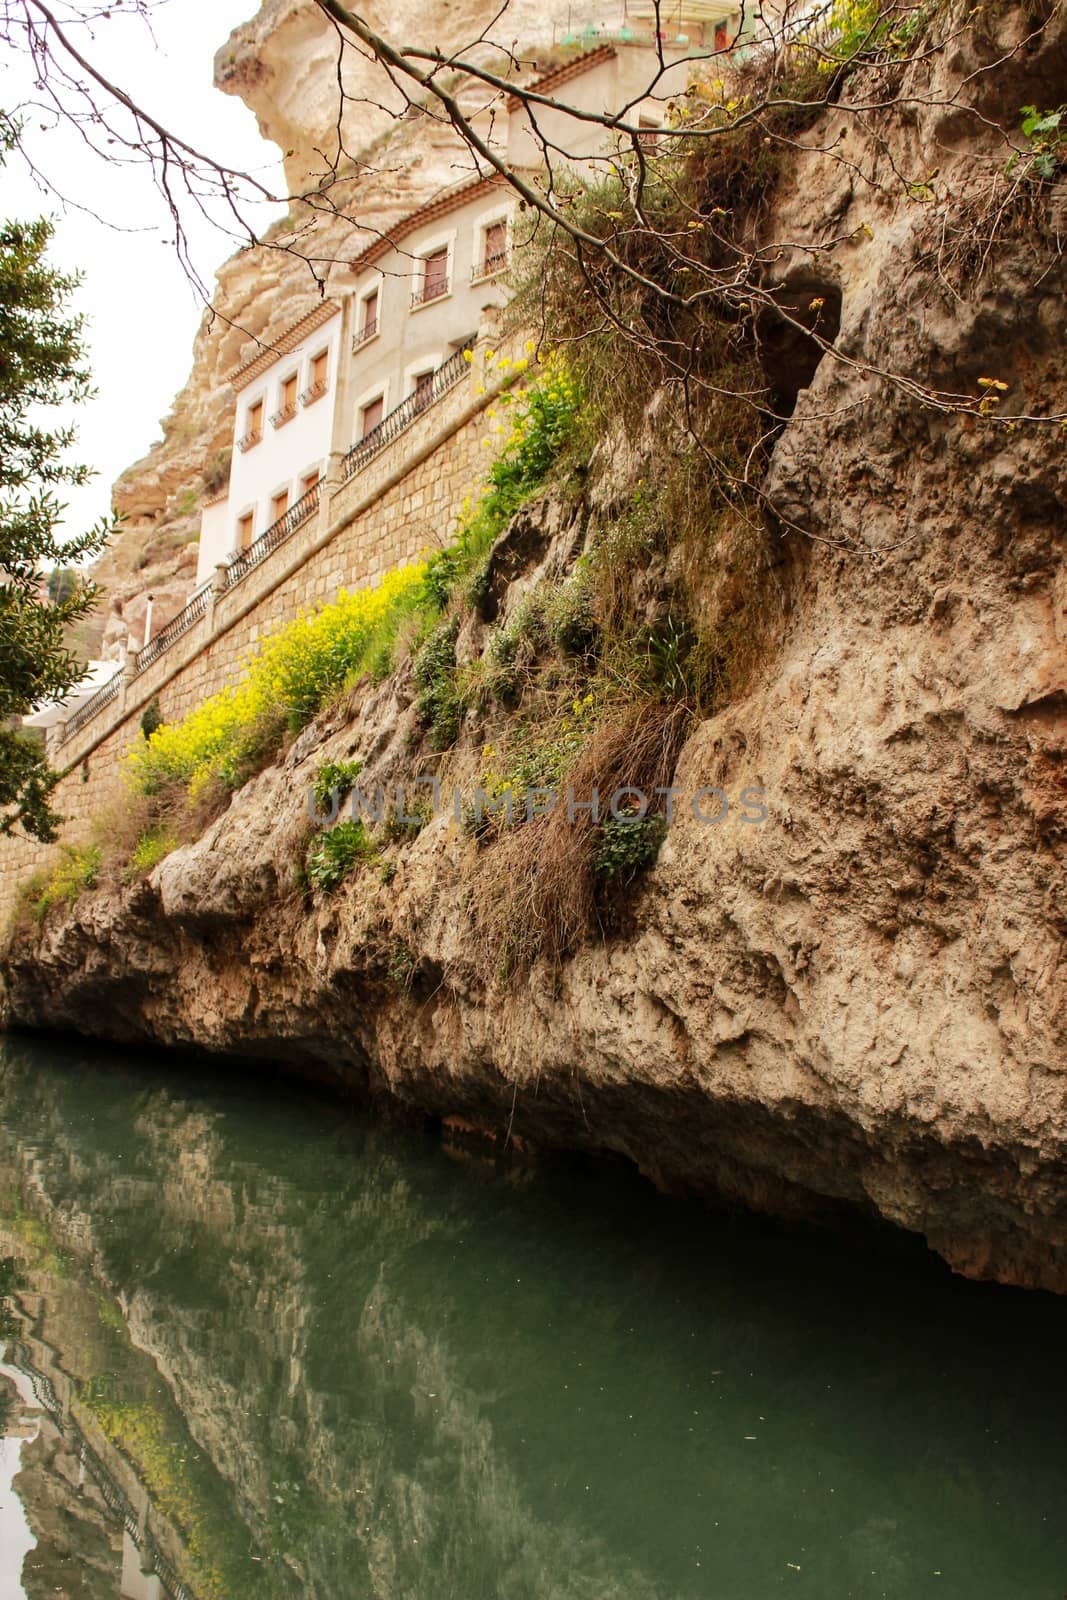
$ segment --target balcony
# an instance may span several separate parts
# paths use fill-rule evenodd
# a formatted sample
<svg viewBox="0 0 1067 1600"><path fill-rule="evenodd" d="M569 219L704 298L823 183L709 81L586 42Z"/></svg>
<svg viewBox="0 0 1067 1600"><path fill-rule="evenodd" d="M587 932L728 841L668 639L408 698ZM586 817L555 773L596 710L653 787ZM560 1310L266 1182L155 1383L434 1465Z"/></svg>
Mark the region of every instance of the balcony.
<svg viewBox="0 0 1067 1600"><path fill-rule="evenodd" d="M262 430L251 430L237 440L237 447L243 454L262 442Z"/></svg>
<svg viewBox="0 0 1067 1600"><path fill-rule="evenodd" d="M276 429L280 428L293 419L296 415L296 404L282 407L270 417L271 425Z"/></svg>
<svg viewBox="0 0 1067 1600"><path fill-rule="evenodd" d="M352 346L353 354L371 340L376 337L379 331L378 318L374 317L367 322L359 332L353 337Z"/></svg>
<svg viewBox="0 0 1067 1600"><path fill-rule="evenodd" d="M450 279L446 277L423 284L413 291L411 299L412 309L432 302L449 294L451 288Z"/></svg>
<svg viewBox="0 0 1067 1600"><path fill-rule="evenodd" d="M327 393L327 383L319 382L310 385L300 393L299 398L300 404L305 407L313 404Z"/></svg>
<svg viewBox="0 0 1067 1600"><path fill-rule="evenodd" d="M472 283L477 283L494 276L506 269L509 261L509 253L506 249L489 255L480 263L476 263L472 269L471 276Z"/></svg>

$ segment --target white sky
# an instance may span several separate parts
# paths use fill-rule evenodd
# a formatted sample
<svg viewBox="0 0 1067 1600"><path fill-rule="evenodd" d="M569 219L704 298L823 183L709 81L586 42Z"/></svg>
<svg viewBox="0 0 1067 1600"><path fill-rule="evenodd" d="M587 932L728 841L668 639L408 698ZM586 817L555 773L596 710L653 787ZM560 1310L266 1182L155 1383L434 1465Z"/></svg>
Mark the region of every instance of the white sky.
<svg viewBox="0 0 1067 1600"><path fill-rule="evenodd" d="M87 347L98 398L53 421L75 421L79 442L73 456L99 472L85 489L65 490L67 531L77 533L108 511L110 483L160 437L159 423L190 370L192 343L203 309L167 239L174 235L162 200L144 167L111 168L70 131L29 125L34 158L63 192L126 231L118 231L39 192L15 154L0 171L0 213L15 219L51 214L58 225L49 258L59 267L84 273L72 306L87 315ZM275 193L284 187L276 147L260 139L253 114L239 100L212 87L212 58L231 30L257 10L257 0L157 0L151 34L138 18L117 13L95 25L93 38L78 34L79 48L171 130L205 152L235 167L255 171ZM214 271L236 246L189 207L185 220L197 271L210 289ZM0 105L9 108L32 86L25 61L7 59L0 74ZM263 208L257 220L262 229L275 213Z"/></svg>

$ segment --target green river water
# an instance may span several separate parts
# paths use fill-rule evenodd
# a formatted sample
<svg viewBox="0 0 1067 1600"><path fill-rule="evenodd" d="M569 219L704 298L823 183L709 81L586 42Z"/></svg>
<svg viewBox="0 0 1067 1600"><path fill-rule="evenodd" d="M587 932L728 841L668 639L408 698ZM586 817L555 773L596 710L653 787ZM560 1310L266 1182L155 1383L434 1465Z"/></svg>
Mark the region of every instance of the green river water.
<svg viewBox="0 0 1067 1600"><path fill-rule="evenodd" d="M1067 1592L1067 1301L963 1283L914 1245L872 1228L814 1237L662 1198L614 1164L515 1166L389 1126L252 1069L237 1076L165 1059L11 1040L0 1048L0 1273L4 1433L0 1458L0 1600L125 1596L137 1600L753 1600L1063 1600Z"/></svg>

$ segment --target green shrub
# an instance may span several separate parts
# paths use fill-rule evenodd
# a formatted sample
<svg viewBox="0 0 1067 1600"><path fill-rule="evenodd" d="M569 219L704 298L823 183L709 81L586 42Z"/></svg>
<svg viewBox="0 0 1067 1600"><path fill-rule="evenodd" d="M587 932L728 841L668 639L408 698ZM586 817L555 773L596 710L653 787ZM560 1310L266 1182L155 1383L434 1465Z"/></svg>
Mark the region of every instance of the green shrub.
<svg viewBox="0 0 1067 1600"><path fill-rule="evenodd" d="M248 661L245 679L210 698L178 722L163 725L128 756L129 775L134 788L150 796L176 784L186 787L194 800L213 779L236 788L265 763L279 747L287 730L297 731L354 676L366 670L368 657L424 602L423 565L417 564L390 572L379 586L339 595L336 601L316 612L302 615L267 639Z"/></svg>
<svg viewBox="0 0 1067 1600"><path fill-rule="evenodd" d="M549 640L545 625L543 597L536 593L522 597L506 621L492 632L485 650L485 688L502 706L513 706L521 697L524 678L538 652Z"/></svg>
<svg viewBox="0 0 1067 1600"><path fill-rule="evenodd" d="M328 831L320 833L311 844L307 858L307 880L314 888L329 892L336 888L356 865L372 860L376 853L361 821L349 820L338 824Z"/></svg>
<svg viewBox="0 0 1067 1600"><path fill-rule="evenodd" d="M417 969L417 962L409 947L403 941L397 940L391 949L388 961L388 973L392 982L401 989L410 989L414 980Z"/></svg>
<svg viewBox="0 0 1067 1600"><path fill-rule="evenodd" d="M486 555L519 507L543 483L549 471L575 441L581 401L579 387L570 370L557 354L545 358L536 382L520 394L508 390L496 403L509 422L496 421L496 431L507 435L502 452L489 470L487 484L476 503L464 505L464 518L454 546L429 558L427 582L440 610L445 608L461 580L469 580L468 602L476 603L479 580L484 581ZM491 407L490 421L500 415Z"/></svg>
<svg viewBox="0 0 1067 1600"><path fill-rule="evenodd" d="M154 696L146 707L140 719L140 727L143 738L147 740L162 726L164 721L159 702L158 696Z"/></svg>
<svg viewBox="0 0 1067 1600"><path fill-rule="evenodd" d="M1061 167L1067 160L1067 130L1062 127L1067 111L1067 104L1053 110L1041 111L1035 106L1022 107L1021 133L1030 144L1029 156L1013 155L1006 166L1010 176L1022 162L1025 175L1044 181L1053 181Z"/></svg>
<svg viewBox="0 0 1067 1600"><path fill-rule="evenodd" d="M454 544L422 561L388 573L379 586L340 594L335 602L296 620L264 640L247 660L244 679L212 697L174 724L155 725L146 711L145 741L129 753L129 776L133 788L150 797L181 786L194 803L216 784L236 789L273 757L288 732L297 733L321 708L368 673L380 680L393 668L398 650L409 640L424 641L416 659L421 711L435 749L446 749L457 737L462 706L455 682L455 621L439 623L456 585L484 565L486 553L520 502L538 485L571 438L578 407L578 389L559 359L549 358L534 384L521 395L509 391L498 401L512 428L481 497L466 506L461 530ZM525 359L510 369L513 374L529 365ZM499 369L511 365L500 357Z"/></svg>
<svg viewBox="0 0 1067 1600"><path fill-rule="evenodd" d="M595 648L599 631L596 618L593 593L587 563L583 558L573 573L546 597L544 613L546 626L552 643L564 654L583 657L591 653Z"/></svg>
<svg viewBox="0 0 1067 1600"><path fill-rule="evenodd" d="M72 907L82 891L95 886L101 865L102 851L98 845L79 847L64 844L60 846L61 859L44 878L43 884L39 878L36 896L30 903L30 908L36 920L40 921L53 904L65 903Z"/></svg>
<svg viewBox="0 0 1067 1600"><path fill-rule="evenodd" d="M420 691L416 704L417 715L429 731L431 747L438 751L449 748L458 736L462 707L456 681L456 640L458 633L458 619L454 617L437 625L416 656L414 667L415 682Z"/></svg>
<svg viewBox="0 0 1067 1600"><path fill-rule="evenodd" d="M333 809L335 795L339 807L355 786L362 769L362 762L358 760L344 762L327 762L318 769L312 784L312 793L317 811L321 814Z"/></svg>
<svg viewBox="0 0 1067 1600"><path fill-rule="evenodd" d="M603 881L623 887L656 862L666 831L666 823L663 815L656 814L619 820L610 817L602 824L595 859L596 874Z"/></svg>
<svg viewBox="0 0 1067 1600"><path fill-rule="evenodd" d="M905 58L915 48L929 20L928 10L904 0L835 0L831 13L831 25L835 31L834 43L828 49L828 58L820 64L824 71L832 71L837 64L864 64L880 60Z"/></svg>
<svg viewBox="0 0 1067 1600"><path fill-rule="evenodd" d="M130 858L128 875L149 872L161 860L178 846L181 842L175 833L164 824L158 823L149 828L138 840Z"/></svg>

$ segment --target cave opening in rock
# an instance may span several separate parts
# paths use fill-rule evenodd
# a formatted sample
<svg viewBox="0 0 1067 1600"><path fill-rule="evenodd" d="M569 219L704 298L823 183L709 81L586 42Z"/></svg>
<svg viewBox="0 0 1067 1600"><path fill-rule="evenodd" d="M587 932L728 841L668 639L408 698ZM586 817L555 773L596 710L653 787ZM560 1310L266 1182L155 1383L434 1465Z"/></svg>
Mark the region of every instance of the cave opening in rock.
<svg viewBox="0 0 1067 1600"><path fill-rule="evenodd" d="M782 423L793 414L800 391L810 386L827 346L837 339L841 321L842 293L837 283L812 271L792 275L780 286L771 291L773 305L766 306L759 319L757 329L760 357L768 385L769 411Z"/></svg>

